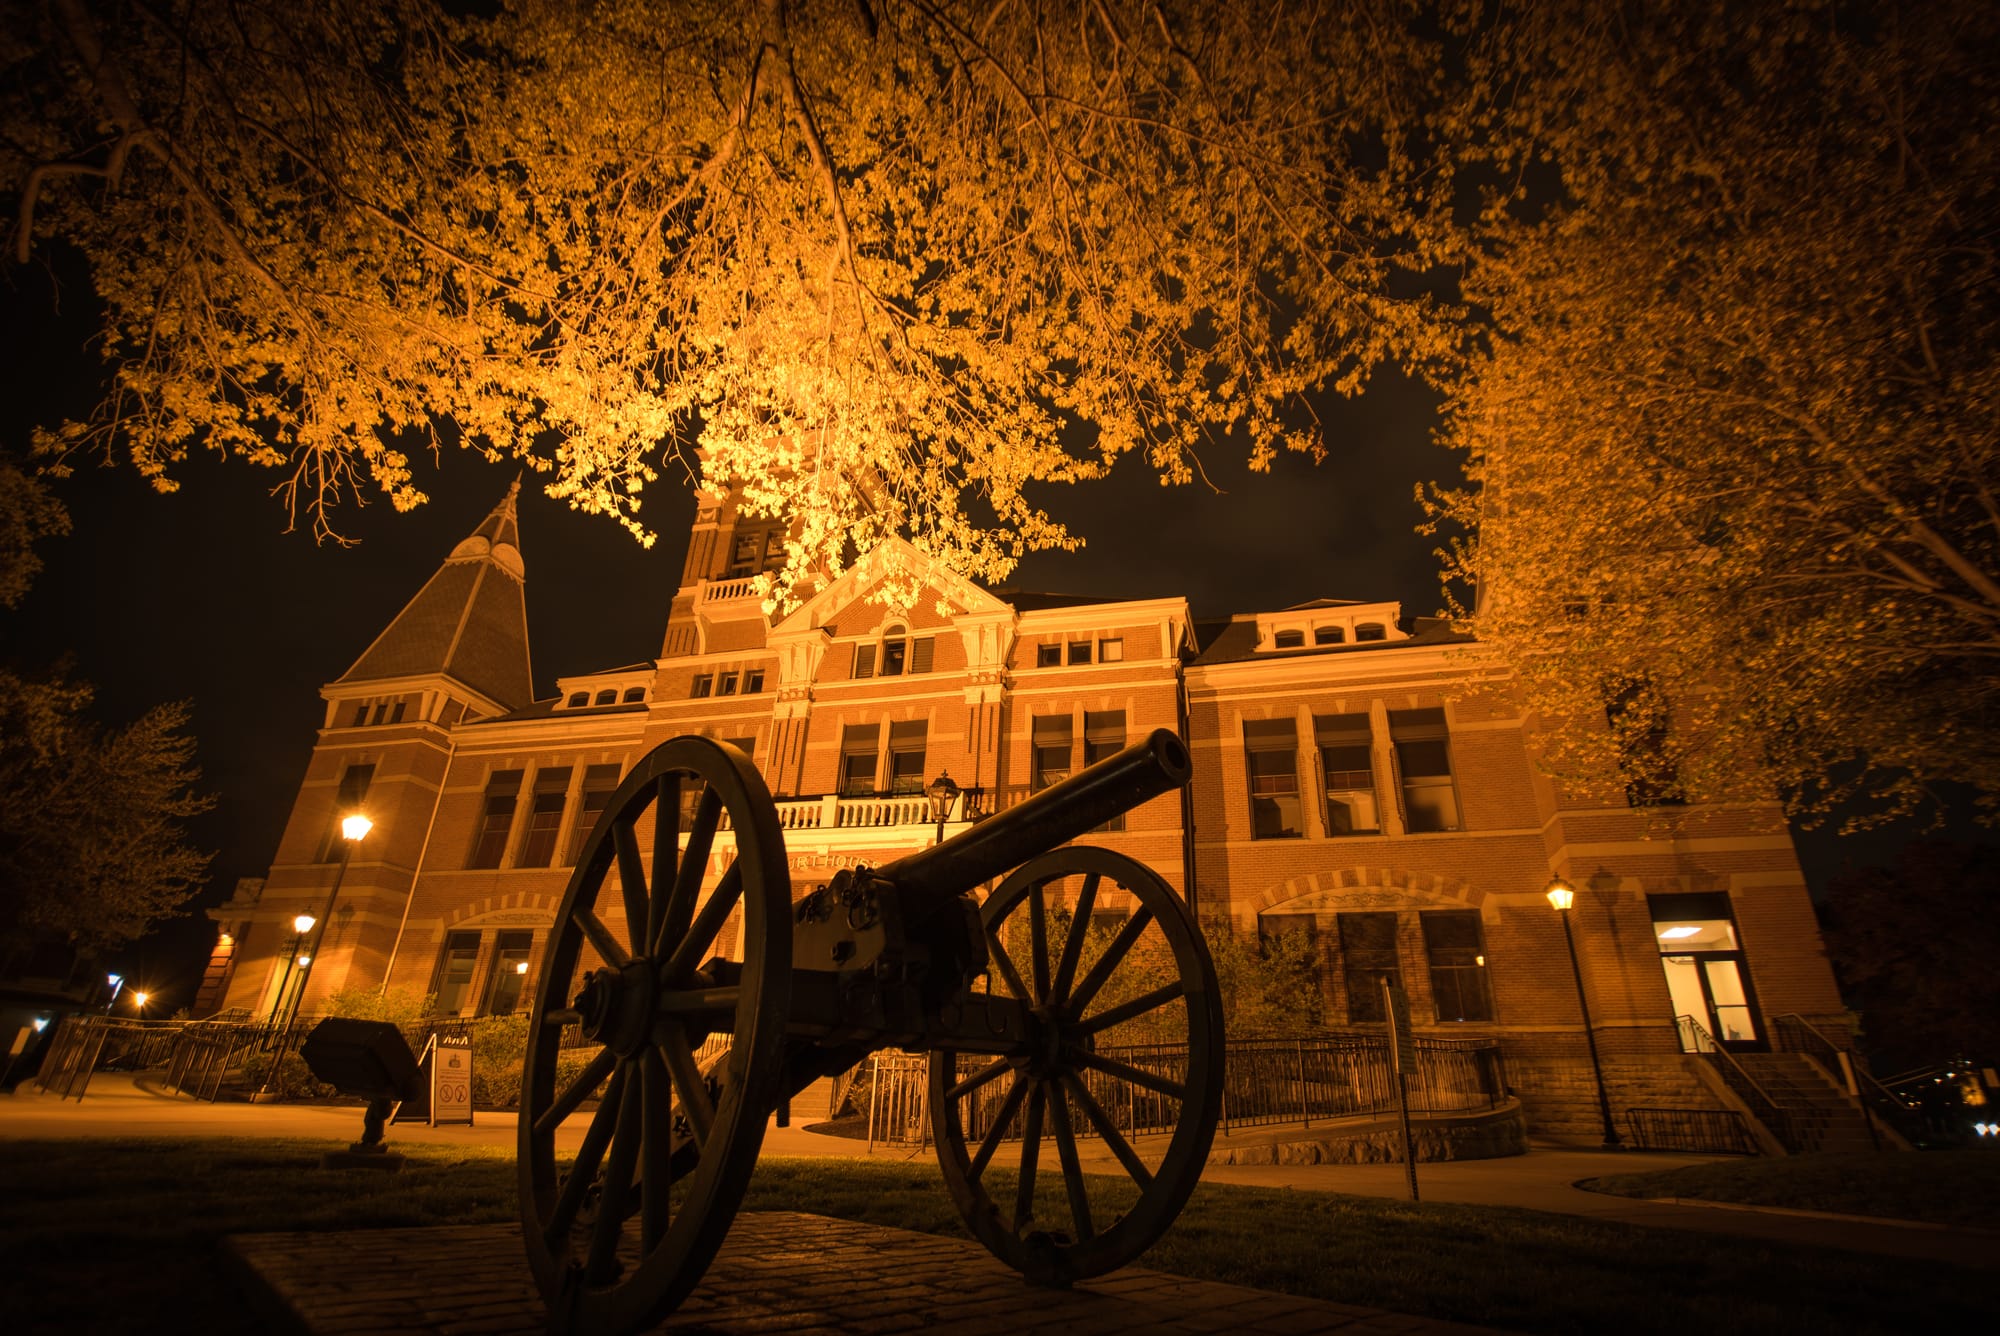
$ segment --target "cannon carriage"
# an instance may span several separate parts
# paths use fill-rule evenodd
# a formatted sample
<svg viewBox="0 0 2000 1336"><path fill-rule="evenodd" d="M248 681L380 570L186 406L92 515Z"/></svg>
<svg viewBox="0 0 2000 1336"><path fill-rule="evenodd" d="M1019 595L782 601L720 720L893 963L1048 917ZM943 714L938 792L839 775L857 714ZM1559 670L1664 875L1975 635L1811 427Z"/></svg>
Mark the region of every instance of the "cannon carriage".
<svg viewBox="0 0 2000 1336"><path fill-rule="evenodd" d="M930 1119L942 1176L972 1235L1031 1282L1059 1286L1133 1261L1172 1224L1198 1179L1219 1117L1223 1074L1222 1014L1212 962L1185 901L1143 863L1112 851L1067 843L1189 780L1189 758L1180 738L1164 730L960 834L879 868L847 868L794 905L778 810L748 756L711 738L678 737L651 751L624 780L586 841L545 951L524 1072L518 1136L525 1250L556 1331L630 1331L666 1316L690 1294L719 1248L749 1182L768 1120L800 1091L886 1047L929 1054ZM1120 1040L1142 1026L1148 1036L1171 1032L1185 1062L1127 1061ZM594 1097L597 1105L567 1172L555 1157L555 1130ZM570 1026L601 1047L580 1072L558 1074L562 1034ZM1118 1116L1138 1098L1168 1111L1162 1129L1136 1135ZM704 900L701 885L721 831L733 837L735 856ZM1117 928L1091 928L1101 910L1125 913ZM972 893L999 878L981 905Z"/></svg>

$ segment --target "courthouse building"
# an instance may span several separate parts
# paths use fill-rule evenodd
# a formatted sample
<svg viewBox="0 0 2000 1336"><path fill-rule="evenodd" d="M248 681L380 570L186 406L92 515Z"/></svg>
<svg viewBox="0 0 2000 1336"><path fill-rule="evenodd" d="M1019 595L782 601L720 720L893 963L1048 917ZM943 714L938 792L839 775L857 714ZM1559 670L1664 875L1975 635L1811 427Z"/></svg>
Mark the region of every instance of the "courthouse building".
<svg viewBox="0 0 2000 1336"><path fill-rule="evenodd" d="M305 973L305 1013L336 990L387 987L432 995L439 1012L471 1016L522 1009L578 848L626 769L667 737L701 732L750 753L777 800L796 894L855 862L882 864L937 838L924 786L945 774L962 790L946 817L946 836L1160 727L1188 740L1195 770L1189 790L1154 799L1089 839L1142 859L1191 900L1212 931L1306 930L1318 946L1325 1022L1342 1028L1380 1025L1383 978L1405 987L1419 1034L1499 1039L1534 1126L1587 1128L1593 1107L1572 961L1544 890L1558 874L1577 888L1570 927L1615 1103L1691 1099L1680 1058L1692 1022L1728 1048L1764 1047L1778 1017L1796 1013L1839 1029L1841 1008L1787 827L1777 803L1636 804L1622 786L1571 793L1536 770L1534 729L1511 698L1504 666L1448 622L1403 616L1396 604L1333 600L1197 623L1181 596L1117 602L984 590L898 543L886 560L925 588L908 614L888 612L852 570L782 617L765 614L754 578L782 558L782 525L738 516L729 495L703 497L656 657L557 678L557 694L537 699L530 667L522 551L511 492L338 679L323 686L324 713L302 787L266 878L246 882L223 908L203 1007L265 1014L278 1004L301 913L317 914L342 877L320 954ZM357 810L375 822L342 871L341 816Z"/></svg>

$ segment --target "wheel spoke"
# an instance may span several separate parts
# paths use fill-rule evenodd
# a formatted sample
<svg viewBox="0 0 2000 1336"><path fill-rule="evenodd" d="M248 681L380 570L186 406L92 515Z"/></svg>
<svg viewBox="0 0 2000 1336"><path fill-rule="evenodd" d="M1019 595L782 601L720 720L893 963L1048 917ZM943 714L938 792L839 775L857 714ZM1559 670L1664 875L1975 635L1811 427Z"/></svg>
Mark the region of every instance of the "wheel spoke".
<svg viewBox="0 0 2000 1336"><path fill-rule="evenodd" d="M584 1067L567 1089L561 1093L535 1122L534 1130L537 1135L545 1135L553 1132L611 1073L617 1061L616 1053L609 1049L602 1049Z"/></svg>
<svg viewBox="0 0 2000 1336"><path fill-rule="evenodd" d="M1050 1002L1060 1005L1066 1001L1077 969L1094 907L1095 896L1101 879L1099 874L1093 873L1086 876L1075 906L1059 963L1051 987Z"/></svg>
<svg viewBox="0 0 2000 1336"><path fill-rule="evenodd" d="M1006 1072L1010 1066L1009 1060L1003 1057L994 1060L971 1076L959 1081L946 1091L946 1098L952 1100L960 1099L982 1087Z"/></svg>
<svg viewBox="0 0 2000 1336"><path fill-rule="evenodd" d="M1089 1201L1075 1142L1075 1138L1064 1095L1059 1086L1045 1086L1071 1214L1079 1243L1090 1240L1095 1233L1091 1218Z"/></svg>
<svg viewBox="0 0 2000 1336"><path fill-rule="evenodd" d="M629 957L606 927L590 908L578 905L573 912L573 917L605 963L614 969L622 969L629 961Z"/></svg>
<svg viewBox="0 0 2000 1336"><path fill-rule="evenodd" d="M1035 1003L1006 949L989 924L986 930L989 955L991 961L998 969L1004 985L1023 1006L1032 1007Z"/></svg>
<svg viewBox="0 0 2000 1336"><path fill-rule="evenodd" d="M641 1071L644 1088L644 1128L642 1145L643 1161L641 1175L642 1209L642 1249L649 1254L665 1234L670 1223L670 1211L673 1093L670 1075L657 1049L645 1049Z"/></svg>
<svg viewBox="0 0 2000 1336"><path fill-rule="evenodd" d="M1029 896L1030 916L1031 967L1037 1003L1045 1003L1050 999L1047 918L1043 885L1037 884L1030 888Z"/></svg>
<svg viewBox="0 0 2000 1336"><path fill-rule="evenodd" d="M653 949L654 955L665 954L670 944L678 942L684 934L692 937L692 930L688 926L693 919L701 881L705 873L722 812L722 798L715 788L705 786L700 793L686 849L682 855ZM733 863L730 872L736 872Z"/></svg>
<svg viewBox="0 0 2000 1336"><path fill-rule="evenodd" d="M714 1122L714 1107L685 1032L679 1025L669 1026L659 1046L680 1098L680 1105L687 1119L697 1148L704 1151Z"/></svg>
<svg viewBox="0 0 2000 1336"><path fill-rule="evenodd" d="M1044 1087L1038 1082L1033 1084L1029 1092L1023 1139L1021 1164L1017 1188L1013 1227L1016 1234L1021 1233L1033 1219L1033 1193L1039 1156L1045 1095Z"/></svg>
<svg viewBox="0 0 2000 1336"><path fill-rule="evenodd" d="M1110 1008L1073 1025L1068 1032L1081 1036L1094 1034L1137 1017L1184 996L1184 984L1177 978L1170 983Z"/></svg>
<svg viewBox="0 0 2000 1336"><path fill-rule="evenodd" d="M695 919L686 935L675 948L660 977L665 981L685 980L698 968L701 958L711 946L741 896L742 880L739 864L732 863ZM691 848L688 865L693 865Z"/></svg>
<svg viewBox="0 0 2000 1336"><path fill-rule="evenodd" d="M651 876L648 917L646 927L646 954L657 954L667 916L669 888L675 884L679 863L680 773L671 771L659 777L654 804L654 859Z"/></svg>
<svg viewBox="0 0 2000 1336"><path fill-rule="evenodd" d="M1077 987L1069 1002L1072 1014L1081 1014L1152 921L1151 911L1142 905L1128 919L1102 955L1094 963L1084 979Z"/></svg>
<svg viewBox="0 0 2000 1336"><path fill-rule="evenodd" d="M613 1122L603 1117L606 1107L615 1107L622 1097L625 1074L621 1068L614 1076L605 1101L588 1127L568 1176L563 1182L553 1211L544 1228L544 1238L549 1248L560 1256L566 1252L565 1240L590 1185L594 1181L599 1163L612 1134Z"/></svg>
<svg viewBox="0 0 2000 1336"><path fill-rule="evenodd" d="M626 1076L617 1106L615 1131L606 1165L589 1249L586 1274L594 1283L605 1284L617 1278L616 1254L642 1138L642 1082L630 1078L631 1064L621 1070Z"/></svg>
<svg viewBox="0 0 2000 1336"><path fill-rule="evenodd" d="M1070 1055L1077 1063L1112 1076L1131 1084L1183 1101L1186 1095L1185 1085L1140 1069L1118 1060L1094 1053L1075 1051Z"/></svg>
<svg viewBox="0 0 2000 1336"><path fill-rule="evenodd" d="M656 998L655 1011L661 1015L731 1012L737 1007L742 991L738 985L714 988L661 992Z"/></svg>
<svg viewBox="0 0 2000 1336"><path fill-rule="evenodd" d="M645 870L637 839L636 826L630 821L621 819L614 822L612 833L630 950L633 955L646 955L648 913Z"/></svg>
<svg viewBox="0 0 2000 1336"><path fill-rule="evenodd" d="M976 1182L1000 1144L1006 1128L1019 1109L1028 1087L1026 1077L1017 1073L993 1121L969 1165L968 1179Z"/></svg>
<svg viewBox="0 0 2000 1336"><path fill-rule="evenodd" d="M1074 1072L1065 1070L1061 1077L1064 1086L1095 1130L1142 1191L1151 1186L1153 1175L1115 1126L1115 1122Z"/></svg>

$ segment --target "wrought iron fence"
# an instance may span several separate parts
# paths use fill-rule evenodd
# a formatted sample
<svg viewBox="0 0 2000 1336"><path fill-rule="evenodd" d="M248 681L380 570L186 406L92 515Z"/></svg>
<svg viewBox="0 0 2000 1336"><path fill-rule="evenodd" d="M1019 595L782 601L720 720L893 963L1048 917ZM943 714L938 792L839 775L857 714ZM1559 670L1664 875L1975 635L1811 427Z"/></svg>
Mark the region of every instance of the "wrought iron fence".
<svg viewBox="0 0 2000 1336"><path fill-rule="evenodd" d="M1635 1107L1624 1110L1629 1147L1636 1150L1658 1150L1757 1155L1762 1151L1740 1112L1735 1110Z"/></svg>
<svg viewBox="0 0 2000 1336"><path fill-rule="evenodd" d="M1387 1036L1371 1034L1338 1034L1237 1040L1226 1047L1222 1128L1313 1122L1386 1113L1397 1108L1396 1083ZM1408 1085L1411 1112L1430 1115L1475 1112L1500 1106L1508 1098L1498 1041L1419 1038ZM909 1145L928 1136L927 1058L877 1054L872 1072L870 1138ZM1178 1100L1095 1071L1085 1073L1086 1089L1113 1123L1129 1136L1171 1131L1179 1114ZM1185 1083L1189 1051L1183 1044L1106 1047L1104 1055L1176 1084ZM958 1112L967 1138L984 1138L1005 1102L1008 1082L992 1080L965 1101ZM989 1059L967 1055L961 1058L960 1076L969 1076ZM1016 1111L1004 1136L1018 1136L1021 1113Z"/></svg>

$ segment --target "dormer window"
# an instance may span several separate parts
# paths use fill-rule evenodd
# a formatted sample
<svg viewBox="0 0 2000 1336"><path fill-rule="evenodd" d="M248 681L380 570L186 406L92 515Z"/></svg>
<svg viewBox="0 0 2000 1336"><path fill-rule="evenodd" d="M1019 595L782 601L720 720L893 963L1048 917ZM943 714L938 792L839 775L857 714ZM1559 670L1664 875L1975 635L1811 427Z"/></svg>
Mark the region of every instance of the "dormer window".
<svg viewBox="0 0 2000 1336"><path fill-rule="evenodd" d="M597 691L594 702L598 706L612 705L616 703L618 694L615 688L608 688Z"/></svg>
<svg viewBox="0 0 2000 1336"><path fill-rule="evenodd" d="M1304 647L1304 634L1302 630L1293 629L1276 631L1273 638L1274 649L1291 649Z"/></svg>
<svg viewBox="0 0 2000 1336"><path fill-rule="evenodd" d="M1314 634L1314 645L1342 644L1345 638L1344 628L1332 626L1323 626L1315 629Z"/></svg>
<svg viewBox="0 0 2000 1336"><path fill-rule="evenodd" d="M580 708L588 706L590 698L590 693L583 691L570 693L566 703L568 708Z"/></svg>
<svg viewBox="0 0 2000 1336"><path fill-rule="evenodd" d="M1386 629L1381 623L1365 623L1355 626L1355 642L1378 642L1386 640Z"/></svg>
<svg viewBox="0 0 2000 1336"><path fill-rule="evenodd" d="M626 689L622 697L622 703L639 703L644 701L646 697L646 689L642 686L635 686Z"/></svg>

